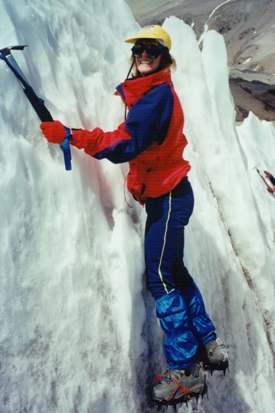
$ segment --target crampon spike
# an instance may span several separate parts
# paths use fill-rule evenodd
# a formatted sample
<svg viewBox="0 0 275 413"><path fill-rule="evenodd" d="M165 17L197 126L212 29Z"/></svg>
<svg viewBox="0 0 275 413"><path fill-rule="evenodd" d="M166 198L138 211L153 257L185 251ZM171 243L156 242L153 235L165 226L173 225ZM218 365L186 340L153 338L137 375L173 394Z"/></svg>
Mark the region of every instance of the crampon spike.
<svg viewBox="0 0 275 413"><path fill-rule="evenodd" d="M203 366L206 372L207 370L211 375L212 376L214 371L222 371L224 374L225 375L227 368L229 371L229 365L228 361L220 363L212 364L211 364L207 362L204 363Z"/></svg>

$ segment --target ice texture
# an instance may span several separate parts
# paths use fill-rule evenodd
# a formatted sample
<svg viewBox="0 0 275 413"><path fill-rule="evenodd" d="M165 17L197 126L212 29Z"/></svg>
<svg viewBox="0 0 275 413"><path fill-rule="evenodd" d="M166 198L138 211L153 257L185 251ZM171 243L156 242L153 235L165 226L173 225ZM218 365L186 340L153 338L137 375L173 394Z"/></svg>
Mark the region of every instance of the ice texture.
<svg viewBox="0 0 275 413"><path fill-rule="evenodd" d="M148 402L151 376L164 367L160 330L156 320L153 301L146 289L143 252L144 209L135 202L125 188L126 165L114 165L107 161L98 161L77 150L72 150L73 170L66 173L60 148L47 143L40 133L38 120L13 76L4 63L0 60L0 194L0 413L106 413L151 412ZM217 373L209 379L209 400L200 401L196 411L208 413L269 413L275 410L275 385L274 361L275 347L274 252L275 230L275 198L268 193L255 168L275 170L275 133L273 124L259 121L252 113L239 127L234 122L234 107L229 90L227 60L223 38L214 31L205 32L201 51L192 28L173 16L164 22L173 40L172 52L177 62L177 70L172 74L185 114L185 132L190 143L184 155L192 164L190 177L195 193L195 211L186 232L185 258L187 266L203 292L207 308L230 352L230 372L224 377ZM1 48L13 44L28 44L29 48L14 55L34 88L45 101L53 116L71 127L101 127L109 131L123 120L124 108L119 98L112 95L116 84L125 78L129 65L129 46L122 40L138 28L125 1L61 0L12 2L0 0ZM191 405L183 411L193 411Z"/></svg>

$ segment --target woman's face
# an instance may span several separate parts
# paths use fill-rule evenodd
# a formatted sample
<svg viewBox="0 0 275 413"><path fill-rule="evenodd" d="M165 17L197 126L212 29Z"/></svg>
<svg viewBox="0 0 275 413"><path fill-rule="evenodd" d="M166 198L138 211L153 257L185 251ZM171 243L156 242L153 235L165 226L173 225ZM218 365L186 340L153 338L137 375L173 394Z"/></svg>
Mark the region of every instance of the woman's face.
<svg viewBox="0 0 275 413"><path fill-rule="evenodd" d="M154 45L155 46L160 46L155 42L150 41L152 42L142 42L143 49L141 46L141 51L138 53L133 52L136 66L139 73L144 76L153 72L157 70L159 67L161 60L161 53L159 53L156 57L154 54L150 53L150 46ZM146 46L148 46L148 50L147 51Z"/></svg>

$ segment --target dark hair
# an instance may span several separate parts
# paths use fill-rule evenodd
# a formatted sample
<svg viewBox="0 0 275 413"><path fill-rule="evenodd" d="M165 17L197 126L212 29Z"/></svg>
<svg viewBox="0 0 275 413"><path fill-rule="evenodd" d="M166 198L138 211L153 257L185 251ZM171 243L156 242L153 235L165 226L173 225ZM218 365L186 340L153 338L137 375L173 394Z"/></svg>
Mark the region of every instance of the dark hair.
<svg viewBox="0 0 275 413"><path fill-rule="evenodd" d="M160 65L158 70L161 70L167 68L171 66L175 63L175 61L172 57L169 52L169 49L165 47L161 57Z"/></svg>

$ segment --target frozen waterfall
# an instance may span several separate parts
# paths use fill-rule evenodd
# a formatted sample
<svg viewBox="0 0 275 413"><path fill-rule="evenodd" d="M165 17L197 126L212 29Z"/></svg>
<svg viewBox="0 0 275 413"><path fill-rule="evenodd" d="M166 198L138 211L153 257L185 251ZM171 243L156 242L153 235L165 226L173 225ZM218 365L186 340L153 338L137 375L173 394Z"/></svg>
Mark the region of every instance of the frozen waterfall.
<svg viewBox="0 0 275 413"><path fill-rule="evenodd" d="M73 170L66 173L59 148L48 144L40 133L39 122L14 78L4 63L0 61L0 194L0 413L144 413L153 411L148 405L150 375L163 367L161 335L154 313L153 302L145 287L143 253L144 210L126 192L124 182L128 165L116 166L107 161L98 161L73 148ZM208 310L229 349L231 361L229 374L209 376L209 400L200 401L196 411L203 413L270 413L275 411L275 198L267 192L256 171L255 167L275 171L275 130L271 123L261 122L252 114L238 127L234 120L234 107L229 88L225 46L222 36L212 31L205 33L201 52L191 28L178 19L170 16L164 23L172 37L177 69L172 76L185 113L185 131L190 144L184 155L193 164L190 177L195 193L195 211L186 232L186 264L203 292ZM129 67L129 46L122 40L138 28L124 0L27 0L19 2L0 0L1 48L14 44L28 44L29 48L14 55L39 96L43 96L54 117L73 127L113 129L123 118L123 105L113 93L115 85L123 80ZM191 405L178 410L191 413L194 409Z"/></svg>

